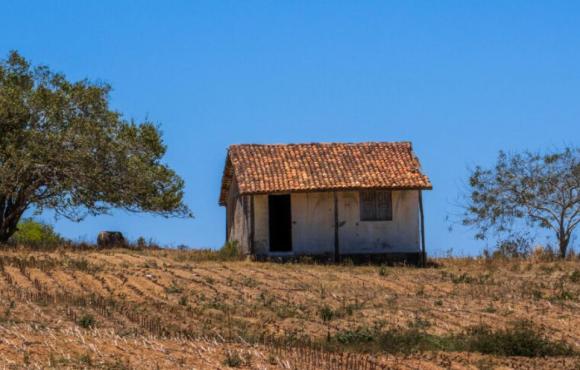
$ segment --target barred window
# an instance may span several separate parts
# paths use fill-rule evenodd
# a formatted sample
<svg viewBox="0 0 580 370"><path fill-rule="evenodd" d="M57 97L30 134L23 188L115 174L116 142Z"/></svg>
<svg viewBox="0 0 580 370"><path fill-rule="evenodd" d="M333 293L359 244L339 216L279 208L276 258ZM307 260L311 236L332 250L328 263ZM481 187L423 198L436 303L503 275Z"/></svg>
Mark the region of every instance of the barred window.
<svg viewBox="0 0 580 370"><path fill-rule="evenodd" d="M392 195L391 191L379 190L369 190L365 191L360 191L360 221L388 221L392 220Z"/></svg>

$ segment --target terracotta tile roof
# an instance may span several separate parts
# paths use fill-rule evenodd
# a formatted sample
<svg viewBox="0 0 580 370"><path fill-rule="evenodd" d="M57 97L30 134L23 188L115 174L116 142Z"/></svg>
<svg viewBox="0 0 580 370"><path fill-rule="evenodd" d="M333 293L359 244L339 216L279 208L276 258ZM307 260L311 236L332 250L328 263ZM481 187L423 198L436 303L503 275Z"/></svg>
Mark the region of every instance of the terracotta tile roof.
<svg viewBox="0 0 580 370"><path fill-rule="evenodd" d="M285 192L362 189L431 189L432 186L427 176L421 173L420 164L413 152L411 142L366 142L364 143L322 143L261 145L253 144L233 145L229 148L222 180L222 187L219 202L221 206L225 204L228 191L234 176L241 194L251 194Z"/></svg>

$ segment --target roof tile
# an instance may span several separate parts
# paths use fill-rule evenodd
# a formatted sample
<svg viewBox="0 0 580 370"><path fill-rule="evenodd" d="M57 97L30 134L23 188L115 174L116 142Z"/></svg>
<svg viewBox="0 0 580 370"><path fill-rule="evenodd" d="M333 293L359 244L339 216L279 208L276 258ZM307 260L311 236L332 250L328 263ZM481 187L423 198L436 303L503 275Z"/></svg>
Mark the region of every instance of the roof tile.
<svg viewBox="0 0 580 370"><path fill-rule="evenodd" d="M363 143L327 143L262 145L254 144L230 145L222 180L222 186L219 203L224 206L233 175L235 177L241 194L252 194L286 192L340 190L380 188L389 189L431 189L432 185L427 176L421 173L420 164L413 152L411 142L367 142Z"/></svg>

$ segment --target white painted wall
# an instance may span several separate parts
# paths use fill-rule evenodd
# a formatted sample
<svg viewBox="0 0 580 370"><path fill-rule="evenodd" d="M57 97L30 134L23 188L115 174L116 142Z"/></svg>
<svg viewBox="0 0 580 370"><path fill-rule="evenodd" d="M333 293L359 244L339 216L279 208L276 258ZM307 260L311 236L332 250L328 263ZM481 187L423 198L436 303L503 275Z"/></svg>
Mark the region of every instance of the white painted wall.
<svg viewBox="0 0 580 370"><path fill-rule="evenodd" d="M255 221L254 232L254 241L255 253L259 255L265 255L269 253L269 237L268 204L268 195L254 195L254 217Z"/></svg>
<svg viewBox="0 0 580 370"><path fill-rule="evenodd" d="M346 192L338 193L339 201L339 230L340 250L341 254L391 253L415 253L420 251L419 234L418 191L393 191L392 196L393 216L391 221L360 221L359 192Z"/></svg>
<svg viewBox="0 0 580 370"><path fill-rule="evenodd" d="M420 251L418 203L418 191L393 191L393 221L360 221L359 192L354 192L338 192L339 227L339 244L341 254L398 253L416 253ZM293 254L297 255L308 254L332 254L334 250L334 204L332 192L314 192L312 193L293 193L291 197L292 219ZM268 195L254 195L255 230L255 244L256 254L269 255L268 218Z"/></svg>
<svg viewBox="0 0 580 370"><path fill-rule="evenodd" d="M292 219L292 232L293 252L298 255L307 254L312 254L321 255L334 253L334 201L332 192L317 192L315 193L295 193L291 195Z"/></svg>

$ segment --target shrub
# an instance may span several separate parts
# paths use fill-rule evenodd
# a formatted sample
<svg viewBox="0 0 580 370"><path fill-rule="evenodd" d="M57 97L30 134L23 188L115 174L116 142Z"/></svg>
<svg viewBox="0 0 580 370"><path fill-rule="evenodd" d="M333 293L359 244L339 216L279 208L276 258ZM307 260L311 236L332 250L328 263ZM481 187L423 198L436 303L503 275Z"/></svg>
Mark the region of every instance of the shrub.
<svg viewBox="0 0 580 370"><path fill-rule="evenodd" d="M556 258L556 254L552 248L548 246L546 247L539 246L535 247L531 255L533 259L537 261L550 262L555 260Z"/></svg>
<svg viewBox="0 0 580 370"><path fill-rule="evenodd" d="M380 334L379 339L380 346L385 352L396 353L410 353L420 351L455 350L455 346L452 339L444 336L437 336L429 334L421 330L413 328L409 329L402 329L399 328L386 331Z"/></svg>
<svg viewBox="0 0 580 370"><path fill-rule="evenodd" d="M304 264L311 265L316 263L314 262L316 262L312 256L300 256L298 260L299 263Z"/></svg>
<svg viewBox="0 0 580 370"><path fill-rule="evenodd" d="M348 257L341 260L341 265L346 266L354 266L354 261L352 260L353 259Z"/></svg>
<svg viewBox="0 0 580 370"><path fill-rule="evenodd" d="M136 244L137 248L145 248L147 245L147 243L144 237L143 238L142 236L137 239Z"/></svg>
<svg viewBox="0 0 580 370"><path fill-rule="evenodd" d="M53 248L63 243L64 239L55 231L51 225L28 218L19 222L17 232L12 236L10 240L13 244L26 246L36 248Z"/></svg>
<svg viewBox="0 0 580 370"><path fill-rule="evenodd" d="M187 296L183 295L184 296L181 296L179 300L179 304L183 306L187 306L188 305L188 301Z"/></svg>
<svg viewBox="0 0 580 370"><path fill-rule="evenodd" d="M326 322L330 321L334 318L335 314L335 313L332 308L326 305L322 307L321 307L319 311L320 316L322 320L322 321Z"/></svg>
<svg viewBox="0 0 580 370"><path fill-rule="evenodd" d="M415 319L414 320L409 322L408 324L409 328L414 329L426 329L430 327L432 325L431 322L426 319L424 319L420 317L415 317Z"/></svg>
<svg viewBox="0 0 580 370"><path fill-rule="evenodd" d="M459 284L463 283L467 284L471 284L476 282L476 279L466 273L462 273L464 274L458 275L450 274L451 280L454 284Z"/></svg>
<svg viewBox="0 0 580 370"><path fill-rule="evenodd" d="M375 340L376 332L371 329L367 327L359 327L358 329L352 330L339 331L335 336L336 340L341 343L344 344L362 343L374 341Z"/></svg>
<svg viewBox="0 0 580 370"><path fill-rule="evenodd" d="M576 269L571 273L569 277L571 282L576 283L580 283L580 270Z"/></svg>
<svg viewBox="0 0 580 370"><path fill-rule="evenodd" d="M240 258L241 254L238 247L238 242L236 241L228 241L218 252L218 253L221 259L226 260L235 260Z"/></svg>
<svg viewBox="0 0 580 370"><path fill-rule="evenodd" d="M544 333L537 328L529 321L522 320L514 322L508 329L494 331L490 328L486 326L478 326L468 329L464 336L467 350L487 354L507 356L543 357L548 356L563 356L576 354L574 349L564 342L551 341L546 337Z"/></svg>
<svg viewBox="0 0 580 370"><path fill-rule="evenodd" d="M224 365L230 367L238 367L243 366L244 362L242 358L237 351L226 351L226 356L223 362Z"/></svg>
<svg viewBox="0 0 580 370"><path fill-rule="evenodd" d="M380 266L378 270L378 274L381 276L387 276L389 272L388 271L387 267L383 265L381 266Z"/></svg>
<svg viewBox="0 0 580 370"><path fill-rule="evenodd" d="M174 282L171 282L173 283L169 286L165 288L166 293L169 294L175 294L182 293L183 291L183 289Z"/></svg>
<svg viewBox="0 0 580 370"><path fill-rule="evenodd" d="M469 328L462 333L451 335L435 335L427 333L424 329L425 325L412 325L408 328L393 328L386 330L381 330L377 328L358 328L354 330L339 331L334 335L335 343L354 349L365 351L373 350L388 353L410 353L424 351L452 351L479 352L485 354L500 356L517 356L534 357L557 356L568 356L577 354L575 349L563 341L553 341L547 338L543 332L528 321L516 321L506 329L494 330L488 326L482 325Z"/></svg>
<svg viewBox="0 0 580 370"><path fill-rule="evenodd" d="M519 236L511 239L503 240L499 242L498 241L496 253L500 256L506 258L525 258L529 256L531 252L531 243L529 239L524 236Z"/></svg>
<svg viewBox="0 0 580 370"><path fill-rule="evenodd" d="M96 321L94 317L93 316L89 314L84 314L78 321L78 325L86 329L92 328L96 325Z"/></svg>
<svg viewBox="0 0 580 370"><path fill-rule="evenodd" d="M87 366L91 367L93 364L93 362L90 353L86 353L86 354L80 356L79 358L79 362Z"/></svg>

